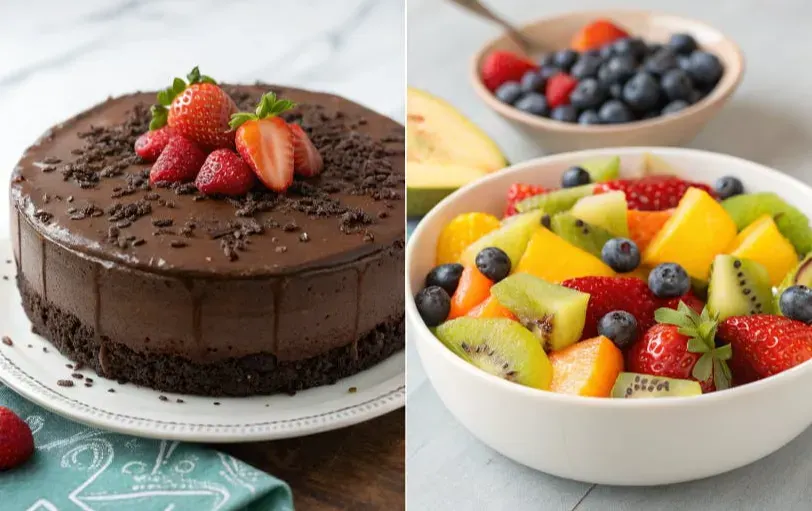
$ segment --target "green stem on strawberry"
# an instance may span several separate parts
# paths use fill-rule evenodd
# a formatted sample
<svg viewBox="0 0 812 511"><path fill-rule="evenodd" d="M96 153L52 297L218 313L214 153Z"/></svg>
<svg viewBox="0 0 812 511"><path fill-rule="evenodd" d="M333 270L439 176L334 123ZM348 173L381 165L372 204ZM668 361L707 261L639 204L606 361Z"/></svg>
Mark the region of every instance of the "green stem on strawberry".
<svg viewBox="0 0 812 511"><path fill-rule="evenodd" d="M181 78L174 78L172 85L158 92L157 97L158 104L151 107L152 119L149 126L149 130L156 130L166 125L168 117L168 108L171 104L173 99L183 92L188 85L199 83L207 83L216 84L216 81L207 75L201 75L197 65L186 76L188 83Z"/></svg>
<svg viewBox="0 0 812 511"><path fill-rule="evenodd" d="M233 114L229 124L232 129L236 129L247 121L253 120L257 120L276 116L286 111L296 107L296 103L286 99L279 99L274 92L268 92L262 96L254 113L244 112Z"/></svg>
<svg viewBox="0 0 812 511"><path fill-rule="evenodd" d="M716 347L715 338L718 325L718 317L712 317L706 307L700 315L680 300L677 310L666 308L660 308L655 311L655 318L657 322L677 326L679 333L688 336L687 350L692 353L702 353L692 371L692 375L698 382L706 381L712 374L716 390L729 389L732 375L726 361L732 357L732 348L730 344Z"/></svg>

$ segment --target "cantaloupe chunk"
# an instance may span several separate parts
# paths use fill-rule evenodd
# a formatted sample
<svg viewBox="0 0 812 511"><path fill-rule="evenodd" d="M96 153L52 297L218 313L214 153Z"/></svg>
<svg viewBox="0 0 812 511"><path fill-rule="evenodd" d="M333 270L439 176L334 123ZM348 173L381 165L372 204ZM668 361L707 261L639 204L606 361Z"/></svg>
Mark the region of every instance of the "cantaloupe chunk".
<svg viewBox="0 0 812 511"><path fill-rule="evenodd" d="M553 368L553 377L550 390L557 393L596 397L609 397L613 386L618 376L624 369L622 352L617 348L611 340L603 336L593 338L579 342L559 351L550 354L549 358Z"/></svg>

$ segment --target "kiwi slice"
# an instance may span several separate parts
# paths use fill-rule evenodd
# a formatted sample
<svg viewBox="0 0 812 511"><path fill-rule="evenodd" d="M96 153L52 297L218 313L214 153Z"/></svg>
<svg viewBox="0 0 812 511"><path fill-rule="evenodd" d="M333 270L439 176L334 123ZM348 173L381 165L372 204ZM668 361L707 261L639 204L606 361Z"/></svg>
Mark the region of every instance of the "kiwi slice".
<svg viewBox="0 0 812 511"><path fill-rule="evenodd" d="M627 213L627 204L624 192L620 191L606 193L584 197L574 204L570 212L573 216L596 226L601 227L618 237L629 237Z"/></svg>
<svg viewBox="0 0 812 511"><path fill-rule="evenodd" d="M735 222L739 232L764 214L772 215L780 232L792 243L798 254L806 254L812 251L812 230L809 225L809 219L800 211L787 203L775 193L765 192L759 193L738 195L725 200L721 204Z"/></svg>
<svg viewBox="0 0 812 511"><path fill-rule="evenodd" d="M594 184L587 184L585 185L557 190L533 196L523 200L516 204L516 210L521 213L540 209L550 215L569 210L579 199L593 194Z"/></svg>
<svg viewBox="0 0 812 511"><path fill-rule="evenodd" d="M466 266L474 264L477 254L486 247L497 247L504 251L510 259L513 269L517 266L533 233L541 226L542 211L533 211L528 213L514 216L510 222L505 222L497 229L488 233L467 247L461 257L462 264Z"/></svg>
<svg viewBox="0 0 812 511"><path fill-rule="evenodd" d="M446 322L436 328L435 334L440 341L453 352L471 364L495 376L524 385L545 390L549 389L552 378L552 366L546 354L542 349L535 336L515 321L508 319L480 319L463 317Z"/></svg>
<svg viewBox="0 0 812 511"><path fill-rule="evenodd" d="M693 396L702 394L701 386L697 381L681 379L668 378L629 372L622 372L618 376L611 392L611 398L640 398L663 397L682 397Z"/></svg>
<svg viewBox="0 0 812 511"><path fill-rule="evenodd" d="M609 157L603 157L595 158L582 162L579 166L589 173L593 183L609 181L615 179L619 176L620 160L619 156L613 156Z"/></svg>
<svg viewBox="0 0 812 511"><path fill-rule="evenodd" d="M594 255L600 259L602 249L605 243L614 237L610 232L603 228L588 223L580 219L569 213L560 213L552 218L551 223L552 231L560 237L572 244Z"/></svg>
<svg viewBox="0 0 812 511"><path fill-rule="evenodd" d="M796 268L787 274L778 287L774 302L774 310L776 314L782 314L780 308L779 303L781 295L786 288L796 285L803 285L808 287L812 287L812 253L806 255Z"/></svg>
<svg viewBox="0 0 812 511"><path fill-rule="evenodd" d="M545 351L560 350L574 343L580 339L584 326L587 306L589 301L589 294L549 283L535 276L525 273L516 273L499 282L491 288L491 293L499 303L515 314L521 323L537 337Z"/></svg>
<svg viewBox="0 0 812 511"><path fill-rule="evenodd" d="M730 255L717 255L711 266L707 305L710 313L719 315L719 322L731 316L742 316L763 313L773 313L773 297L769 276L765 267L756 261L740 258Z"/></svg>

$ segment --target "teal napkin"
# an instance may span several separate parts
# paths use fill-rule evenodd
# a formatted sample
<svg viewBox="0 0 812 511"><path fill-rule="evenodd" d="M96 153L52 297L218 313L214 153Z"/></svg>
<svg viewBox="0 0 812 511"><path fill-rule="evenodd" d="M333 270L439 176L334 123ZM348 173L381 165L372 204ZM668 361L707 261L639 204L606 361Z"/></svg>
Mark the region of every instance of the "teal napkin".
<svg viewBox="0 0 812 511"><path fill-rule="evenodd" d="M69 421L34 405L0 384L0 405L11 409L28 423L34 434L36 453L25 465L0 474L0 508L4 511L230 511L234 510L261 511L293 511L291 491L286 484L230 456L196 444L145 439L107 432Z"/></svg>

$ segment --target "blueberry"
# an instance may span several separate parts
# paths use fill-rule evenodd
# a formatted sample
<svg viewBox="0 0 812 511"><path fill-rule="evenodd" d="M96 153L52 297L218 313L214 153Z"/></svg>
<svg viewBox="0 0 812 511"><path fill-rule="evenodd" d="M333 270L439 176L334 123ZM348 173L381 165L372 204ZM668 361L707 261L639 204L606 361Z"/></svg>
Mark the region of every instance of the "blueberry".
<svg viewBox="0 0 812 511"><path fill-rule="evenodd" d="M508 81L497 88L495 94L498 99L504 103L512 105L518 100L522 93L521 87L519 83L514 81Z"/></svg>
<svg viewBox="0 0 812 511"><path fill-rule="evenodd" d="M624 85L623 94L623 99L626 104L634 110L638 112L645 112L651 109L657 105L660 99L660 90L657 81L649 74L645 72L639 72Z"/></svg>
<svg viewBox="0 0 812 511"><path fill-rule="evenodd" d="M579 186L591 183L591 175L584 169L577 166L573 166L566 170L562 175L562 188L567 188Z"/></svg>
<svg viewBox="0 0 812 511"><path fill-rule="evenodd" d="M640 263L640 253L636 243L629 239L625 238L612 238L606 242L602 248L601 255L602 260L615 271L619 273L627 273L632 271L638 267Z"/></svg>
<svg viewBox="0 0 812 511"><path fill-rule="evenodd" d="M544 55L539 59L538 63L540 67L551 66L553 65L554 59L554 53L549 53Z"/></svg>
<svg viewBox="0 0 812 511"><path fill-rule="evenodd" d="M541 116L546 116L549 114L549 110L545 96L538 93L530 93L523 96L513 105L518 109L531 114Z"/></svg>
<svg viewBox="0 0 812 511"><path fill-rule="evenodd" d="M596 110L586 110L580 114L578 118L578 123L582 125L594 125L601 124L600 118Z"/></svg>
<svg viewBox="0 0 812 511"><path fill-rule="evenodd" d="M647 46L647 54L649 55L653 55L660 51L663 47L663 45L659 43L652 43Z"/></svg>
<svg viewBox="0 0 812 511"><path fill-rule="evenodd" d="M677 58L678 67L687 73L690 66L690 58L689 56L679 55Z"/></svg>
<svg viewBox="0 0 812 511"><path fill-rule="evenodd" d="M698 45L696 41L690 34L682 33L678 33L672 35L666 46L676 54L687 55L698 49Z"/></svg>
<svg viewBox="0 0 812 511"><path fill-rule="evenodd" d="M642 120L647 120L662 116L661 115L661 111L655 109L647 112L641 115L640 118Z"/></svg>
<svg viewBox="0 0 812 511"><path fill-rule="evenodd" d="M638 336L638 326L636 318L631 314L622 310L616 310L606 314L599 320L597 328L599 334L608 338L620 349L624 350L631 346L636 340Z"/></svg>
<svg viewBox="0 0 812 511"><path fill-rule="evenodd" d="M595 108L601 105L606 97L606 91L601 87L596 79L592 78L581 80L570 94L570 100L572 105L579 109L586 109Z"/></svg>
<svg viewBox="0 0 812 511"><path fill-rule="evenodd" d="M550 118L557 121L564 122L573 123L577 122L578 115L578 111L574 106L570 105L563 105L553 109L550 113Z"/></svg>
<svg viewBox="0 0 812 511"><path fill-rule="evenodd" d="M438 286L444 289L449 295L453 295L457 288L463 269L462 264L452 263L435 266L427 275L425 282L425 287Z"/></svg>
<svg viewBox="0 0 812 511"><path fill-rule="evenodd" d="M602 58L601 55L600 49L594 48L592 49L587 50L581 54L583 55L581 56L585 56Z"/></svg>
<svg viewBox="0 0 812 511"><path fill-rule="evenodd" d="M598 112L599 117L603 124L617 124L630 122L634 120L634 116L627 106L622 101L613 99L606 102L602 105Z"/></svg>
<svg viewBox="0 0 812 511"><path fill-rule="evenodd" d="M683 295L690 289L691 283L689 276L683 267L675 263L661 263L650 272L648 279L648 284L651 291L659 298L675 298Z"/></svg>
<svg viewBox="0 0 812 511"><path fill-rule="evenodd" d="M599 55L605 60L609 59L610 58L614 55L614 49L612 43L605 45L599 49Z"/></svg>
<svg viewBox="0 0 812 511"><path fill-rule="evenodd" d="M616 99L622 99L622 95L623 85L618 83L616 83L609 86L608 92L610 97Z"/></svg>
<svg viewBox="0 0 812 511"><path fill-rule="evenodd" d="M645 70L656 76L663 76L668 71L672 69L678 68L678 63L676 55L670 50L666 48L664 48L647 58L644 65Z"/></svg>
<svg viewBox="0 0 812 511"><path fill-rule="evenodd" d="M546 81L551 77L561 72L561 70L554 66L543 66L539 69L538 74Z"/></svg>
<svg viewBox="0 0 812 511"><path fill-rule="evenodd" d="M724 176L717 180L714 185L714 190L717 196L721 199L726 199L733 196L739 195L744 193L744 187L742 182L738 178L731 176Z"/></svg>
<svg viewBox="0 0 812 511"><path fill-rule="evenodd" d="M663 76L660 81L660 86L663 91L670 100L682 100L689 101L693 95L693 85L687 73L680 69L672 69Z"/></svg>
<svg viewBox="0 0 812 511"><path fill-rule="evenodd" d="M520 86L521 93L526 94L526 93L535 92L543 93L544 89L546 85L547 79L538 72L530 70L526 72L521 79Z"/></svg>
<svg viewBox="0 0 812 511"><path fill-rule="evenodd" d="M446 320L450 312L451 300L449 294L442 288L438 286L431 286L423 289L415 295L415 303L418 311L425 324L429 327L437 326Z"/></svg>
<svg viewBox="0 0 812 511"><path fill-rule="evenodd" d="M570 68L570 74L575 78L579 80L596 77L599 69L603 62L603 59L598 56L594 56L585 54Z"/></svg>
<svg viewBox="0 0 812 511"><path fill-rule="evenodd" d="M723 73L723 68L721 63L717 57L710 53L702 51L695 51L690 54L687 72L694 83L701 87L703 86L709 88L713 87L719 80Z"/></svg>
<svg viewBox="0 0 812 511"><path fill-rule="evenodd" d="M499 282L509 275L511 268L511 261L507 254L501 249L497 247L486 247L479 252L475 259L475 263L479 271L486 277L494 282Z"/></svg>
<svg viewBox="0 0 812 511"><path fill-rule="evenodd" d="M647 46L643 40L635 37L636 38L625 38L617 40L613 44L613 53L616 55L628 55L639 61L644 58L647 52Z"/></svg>
<svg viewBox="0 0 812 511"><path fill-rule="evenodd" d="M779 302L780 311L785 316L792 319L806 323L812 323L812 289L802 285L796 285L788 288L781 294Z"/></svg>
<svg viewBox="0 0 812 511"><path fill-rule="evenodd" d="M598 74L598 78L601 84L608 86L615 84L623 84L636 73L637 64L634 58L630 56L618 56L610 59L600 67Z"/></svg>
<svg viewBox="0 0 812 511"><path fill-rule="evenodd" d="M684 100L676 100L667 104L661 111L661 115L665 116L666 115L675 114L681 111L690 106L690 103Z"/></svg>
<svg viewBox="0 0 812 511"><path fill-rule="evenodd" d="M567 71L571 68L576 61L578 57L578 53L576 51L569 49L558 50L554 55L553 60L554 65L562 70Z"/></svg>

